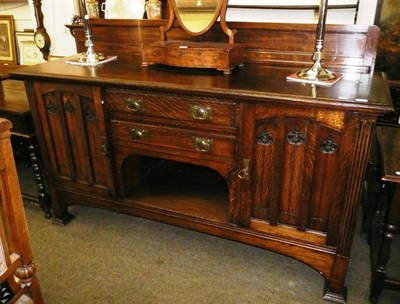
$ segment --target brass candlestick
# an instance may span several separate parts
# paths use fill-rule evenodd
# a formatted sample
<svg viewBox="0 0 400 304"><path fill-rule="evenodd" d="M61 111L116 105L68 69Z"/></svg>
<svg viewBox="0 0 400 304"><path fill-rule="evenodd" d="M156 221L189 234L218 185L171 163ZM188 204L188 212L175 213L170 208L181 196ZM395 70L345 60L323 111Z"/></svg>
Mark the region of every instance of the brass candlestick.
<svg viewBox="0 0 400 304"><path fill-rule="evenodd" d="M91 29L89 22L89 16L87 12L86 6L86 2L85 0L81 0L83 13L83 23L85 36L86 40L85 41L85 45L87 48L86 54L83 56L79 58L79 62L84 63L96 63L102 60L104 60L104 56L97 54L94 50L94 46Z"/></svg>
<svg viewBox="0 0 400 304"><path fill-rule="evenodd" d="M298 77L305 80L316 81L325 81L337 79L337 75L333 72L323 68L321 62L323 56L322 52L324 44L324 34L325 30L326 18L328 4L328 0L320 0L319 11L319 19L316 32L315 50L312 59L314 60L314 64L311 68L300 71L297 74Z"/></svg>

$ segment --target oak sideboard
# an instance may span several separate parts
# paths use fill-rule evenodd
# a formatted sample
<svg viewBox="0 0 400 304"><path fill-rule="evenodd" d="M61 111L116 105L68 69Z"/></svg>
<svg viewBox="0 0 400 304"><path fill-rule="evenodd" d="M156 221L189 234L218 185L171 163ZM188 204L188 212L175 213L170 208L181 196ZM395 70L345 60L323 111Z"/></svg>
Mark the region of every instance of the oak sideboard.
<svg viewBox="0 0 400 304"><path fill-rule="evenodd" d="M326 63L342 73L343 78L332 86L319 86L289 81L285 78L304 66L311 57L315 27L308 24L301 28L294 25L232 24L238 31L236 42L243 43L245 63L227 76L212 70L178 68L163 66L141 67L140 44L157 37L157 28L163 21L135 22L94 20L93 33L99 50L119 57L113 61L94 67L74 66L61 59L14 71L12 77L24 79L43 160L45 175L56 223L66 225L73 217L68 210L69 206L76 204L109 209L191 229L271 250L303 262L318 271L325 280L324 299L345 303L345 280L362 188L375 122L378 116L393 111L385 75L373 71L378 31L376 27L358 26L332 26L327 28ZM82 51L83 32L81 26L69 26L77 41L78 50ZM311 42L307 50L298 41Z"/></svg>

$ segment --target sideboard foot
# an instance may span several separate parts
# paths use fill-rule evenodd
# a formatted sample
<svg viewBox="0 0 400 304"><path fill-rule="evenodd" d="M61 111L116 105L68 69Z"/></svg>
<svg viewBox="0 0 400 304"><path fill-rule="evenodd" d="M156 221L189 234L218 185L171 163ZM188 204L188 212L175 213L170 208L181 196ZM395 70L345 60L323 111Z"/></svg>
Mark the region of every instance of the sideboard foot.
<svg viewBox="0 0 400 304"><path fill-rule="evenodd" d="M347 303L347 289L348 288L344 287L341 293L338 293L330 291L327 283L325 283L323 295L323 299L326 300L337 303Z"/></svg>
<svg viewBox="0 0 400 304"><path fill-rule="evenodd" d="M378 303L378 300L379 296L375 295L370 295L369 298L370 303L374 304Z"/></svg>
<svg viewBox="0 0 400 304"><path fill-rule="evenodd" d="M59 217L55 216L52 221L53 224L61 226L66 226L74 217L74 215L72 215L68 213L68 214L62 217Z"/></svg>

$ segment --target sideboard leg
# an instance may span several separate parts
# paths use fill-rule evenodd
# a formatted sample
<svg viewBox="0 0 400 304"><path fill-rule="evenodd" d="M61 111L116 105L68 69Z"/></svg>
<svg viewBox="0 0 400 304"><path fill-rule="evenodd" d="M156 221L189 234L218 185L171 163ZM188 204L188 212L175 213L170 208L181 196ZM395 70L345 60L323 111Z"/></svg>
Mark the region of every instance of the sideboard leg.
<svg viewBox="0 0 400 304"><path fill-rule="evenodd" d="M74 216L68 213L68 214L62 217L59 217L55 216L52 221L52 223L56 225L63 226L67 225L74 217Z"/></svg>
<svg viewBox="0 0 400 304"><path fill-rule="evenodd" d="M384 220L380 234L379 240L373 243L377 248L371 247L372 255L372 269L370 291L369 299L371 303L377 303L383 288L386 288L394 290L399 290L400 282L391 278L387 278L387 264L390 258L391 252L391 245L395 234L398 230L398 224L400 220L400 188L397 183L394 187L394 192L392 196L388 194L388 186L383 183L381 197L385 200L381 203L383 213L388 215L382 219ZM376 215L380 215L378 211Z"/></svg>
<svg viewBox="0 0 400 304"><path fill-rule="evenodd" d="M58 204L57 197L51 192L50 193L51 197L54 198L53 203L53 209L54 217L52 221L52 223L56 225L63 226L67 225L74 217L74 215L70 214L68 208L69 207L61 206ZM48 190L50 191L55 191L52 189Z"/></svg>
<svg viewBox="0 0 400 304"><path fill-rule="evenodd" d="M344 286L341 292L334 292L330 290L327 282L326 282L324 287L323 298L324 300L328 300L337 303L347 303L347 288L345 287Z"/></svg>

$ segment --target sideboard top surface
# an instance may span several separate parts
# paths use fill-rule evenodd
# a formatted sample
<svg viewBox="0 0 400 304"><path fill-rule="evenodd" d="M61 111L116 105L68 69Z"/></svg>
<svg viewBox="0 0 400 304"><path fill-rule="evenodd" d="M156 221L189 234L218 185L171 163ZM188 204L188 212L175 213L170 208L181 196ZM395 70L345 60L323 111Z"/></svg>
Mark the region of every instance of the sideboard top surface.
<svg viewBox="0 0 400 304"><path fill-rule="evenodd" d="M156 66L145 68L141 66L140 58L133 56L131 60L119 59L93 67L78 66L67 63L65 59L60 59L37 65L22 68L12 72L13 77L23 79L54 81L69 81L106 86L128 86L132 88L191 94L199 94L238 99L250 101L259 101L268 100L273 102L330 108L339 108L379 114L391 111L392 105L385 77L382 73L376 72L371 74L351 72L343 73L343 78L332 86L318 86L289 81L285 78L298 70L294 67L279 67L248 64L237 68L229 75L224 75L219 72L211 70L192 70L179 68Z"/></svg>

